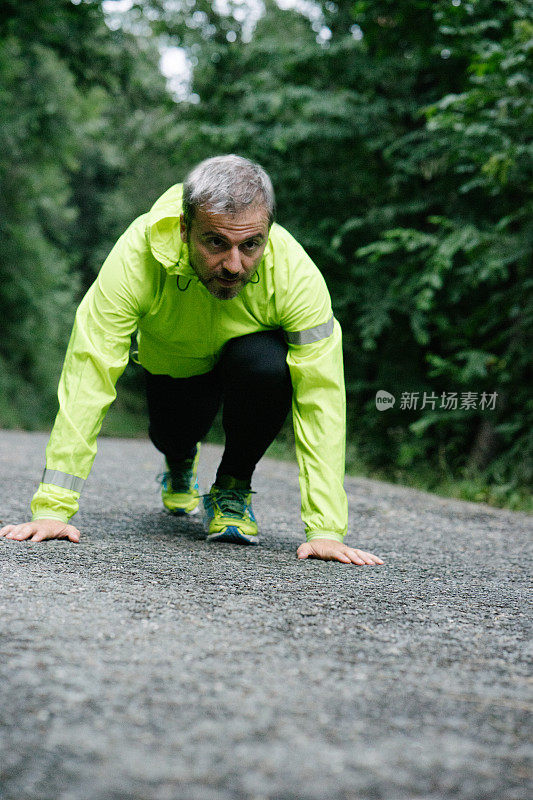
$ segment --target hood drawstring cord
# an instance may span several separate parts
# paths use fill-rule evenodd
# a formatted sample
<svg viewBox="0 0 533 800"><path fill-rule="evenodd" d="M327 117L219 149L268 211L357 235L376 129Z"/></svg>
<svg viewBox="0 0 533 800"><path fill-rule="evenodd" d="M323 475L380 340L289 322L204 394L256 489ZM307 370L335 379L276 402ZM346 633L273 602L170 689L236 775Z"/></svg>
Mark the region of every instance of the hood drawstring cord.
<svg viewBox="0 0 533 800"><path fill-rule="evenodd" d="M177 287L179 291L184 292L185 292L190 284L192 279L188 279L187 283L184 288L181 288L180 285L180 277L183 277L179 275L177 277Z"/></svg>

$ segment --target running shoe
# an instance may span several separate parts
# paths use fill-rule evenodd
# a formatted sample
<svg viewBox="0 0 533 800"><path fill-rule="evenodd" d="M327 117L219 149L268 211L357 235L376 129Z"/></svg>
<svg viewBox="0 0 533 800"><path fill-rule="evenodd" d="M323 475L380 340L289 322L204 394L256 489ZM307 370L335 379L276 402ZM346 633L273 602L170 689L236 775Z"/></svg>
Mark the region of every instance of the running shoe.
<svg viewBox="0 0 533 800"><path fill-rule="evenodd" d="M198 513L200 496L197 475L200 447L198 443L195 455L178 463L170 465L166 462L167 470L158 477L162 487L161 492L162 500L165 507L169 512L175 515L193 515Z"/></svg>
<svg viewBox="0 0 533 800"><path fill-rule="evenodd" d="M248 488L223 488L215 484L207 495L203 495L204 509L204 516L207 533L207 541L214 541L247 544L259 544L258 527L253 512L251 502L252 491Z"/></svg>

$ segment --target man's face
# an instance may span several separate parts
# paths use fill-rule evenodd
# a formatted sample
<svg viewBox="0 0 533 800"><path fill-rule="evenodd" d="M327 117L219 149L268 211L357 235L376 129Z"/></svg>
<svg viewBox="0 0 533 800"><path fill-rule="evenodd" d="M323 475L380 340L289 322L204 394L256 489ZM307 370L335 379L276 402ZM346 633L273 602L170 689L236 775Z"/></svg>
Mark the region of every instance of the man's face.
<svg viewBox="0 0 533 800"><path fill-rule="evenodd" d="M236 297L254 275L263 255L268 239L268 215L266 209L260 206L252 206L237 214L217 214L207 210L197 209L188 232L182 215L180 222L182 240L188 244L190 264L203 284L213 296L219 299L230 299Z"/></svg>

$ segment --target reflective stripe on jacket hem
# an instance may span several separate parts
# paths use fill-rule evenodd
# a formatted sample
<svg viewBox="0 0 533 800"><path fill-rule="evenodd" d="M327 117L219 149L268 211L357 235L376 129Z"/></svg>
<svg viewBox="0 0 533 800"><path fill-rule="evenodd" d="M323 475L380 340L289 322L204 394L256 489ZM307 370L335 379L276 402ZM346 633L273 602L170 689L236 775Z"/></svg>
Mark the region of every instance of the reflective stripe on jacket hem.
<svg viewBox="0 0 533 800"><path fill-rule="evenodd" d="M342 543L344 539L345 534L341 533L337 533L332 531L326 531L322 532L318 531L314 531L306 534L306 540L309 542L315 539L326 539L338 541Z"/></svg>
<svg viewBox="0 0 533 800"><path fill-rule="evenodd" d="M334 317L332 316L328 322L320 324L311 328L301 331L291 332L285 331L285 336L288 343L299 345L313 343L329 337L333 333L334 327Z"/></svg>
<svg viewBox="0 0 533 800"><path fill-rule="evenodd" d="M45 468L41 479L41 483L52 484L59 487L81 493L85 482L85 479L59 471Z"/></svg>

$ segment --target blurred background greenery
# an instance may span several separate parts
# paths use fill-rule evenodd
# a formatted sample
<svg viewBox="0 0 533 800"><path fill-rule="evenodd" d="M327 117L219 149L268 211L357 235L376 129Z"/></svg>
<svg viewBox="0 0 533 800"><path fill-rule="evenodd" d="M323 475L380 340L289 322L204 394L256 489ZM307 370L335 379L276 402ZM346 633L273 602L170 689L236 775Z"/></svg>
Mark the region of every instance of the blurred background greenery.
<svg viewBox="0 0 533 800"><path fill-rule="evenodd" d="M204 157L233 151L259 161L272 176L278 199L278 220L304 245L326 277L343 331L348 401L348 466L353 472L516 509L531 509L533 402L531 393L532 265L532 3L509 0L377 0L373 2L237 0L5 0L0 3L0 426L30 429L50 428L56 409L56 386L75 308L116 239L136 216ZM141 373L131 364L120 381L119 396L104 424L104 435L146 435ZM497 393L495 409L422 407L423 392L441 399L442 393ZM374 396L382 388L398 398L392 410L377 411ZM278 456L293 452L288 423L271 452ZM418 408L401 409L401 393L419 393ZM171 80L161 72L175 66Z"/></svg>

